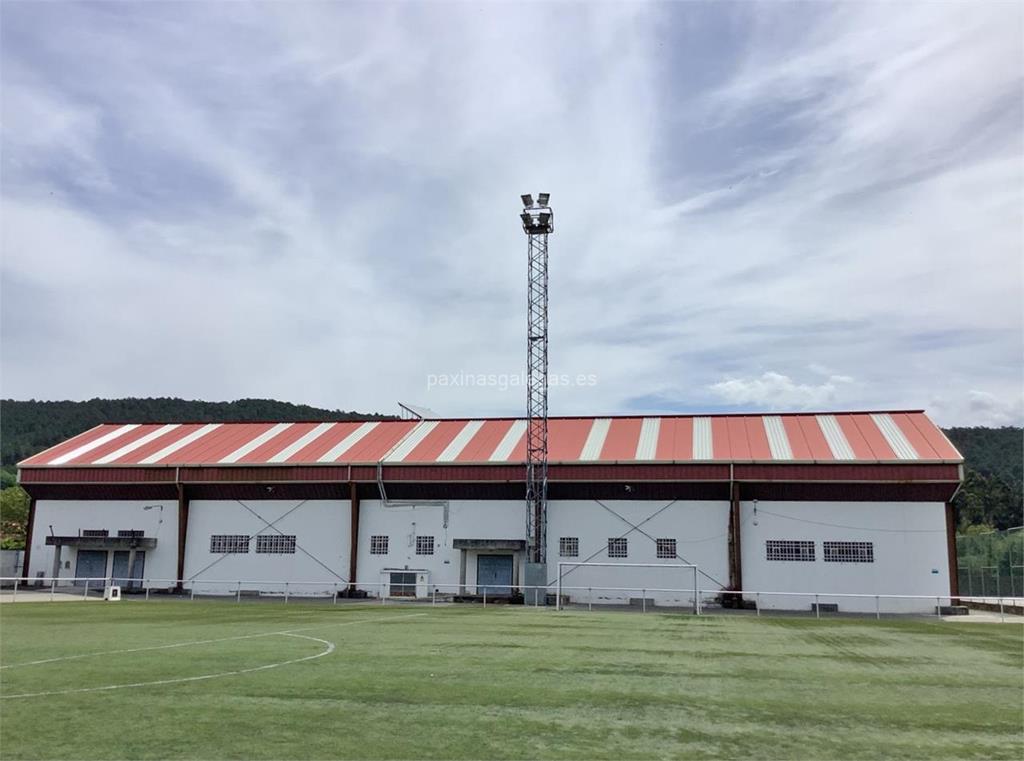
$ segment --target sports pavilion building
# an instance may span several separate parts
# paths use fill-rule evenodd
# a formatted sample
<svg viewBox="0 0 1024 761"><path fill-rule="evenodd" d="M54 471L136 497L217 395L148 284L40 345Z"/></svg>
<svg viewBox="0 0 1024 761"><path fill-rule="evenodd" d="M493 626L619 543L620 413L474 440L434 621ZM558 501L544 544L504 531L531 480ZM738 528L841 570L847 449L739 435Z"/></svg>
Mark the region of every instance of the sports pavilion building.
<svg viewBox="0 0 1024 761"><path fill-rule="evenodd" d="M101 425L19 463L19 481L32 498L25 576L137 579L154 588L234 595L238 589L280 594L286 581L291 594L367 593L394 596L505 594L526 582L525 421L520 419L349 422ZM954 525L950 502L962 479L962 456L922 411L863 413L571 418L549 419L549 502L546 532L547 576L554 586L560 562L696 564L709 599L720 590L956 596ZM693 592L649 591L693 588L692 569L569 567L564 582L597 603L639 598L640 592L598 588L645 587L644 596L657 604L691 604ZM808 610L808 598L769 596L760 599L761 606ZM873 600L821 597L845 610L876 608ZM900 610L934 610L934 600L902 600Z"/></svg>

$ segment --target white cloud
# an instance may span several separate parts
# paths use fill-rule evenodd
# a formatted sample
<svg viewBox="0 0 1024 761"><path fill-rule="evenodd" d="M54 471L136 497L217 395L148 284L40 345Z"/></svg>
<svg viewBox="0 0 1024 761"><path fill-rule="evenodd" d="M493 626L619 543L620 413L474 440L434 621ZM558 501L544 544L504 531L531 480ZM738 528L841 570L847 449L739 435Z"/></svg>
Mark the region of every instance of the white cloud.
<svg viewBox="0 0 1024 761"><path fill-rule="evenodd" d="M755 378L731 378L709 385L709 391L730 405L754 405L764 410L805 409L825 410L840 401L840 388L853 382L848 376L832 376L819 383L798 383L788 376L780 373L769 371Z"/></svg>

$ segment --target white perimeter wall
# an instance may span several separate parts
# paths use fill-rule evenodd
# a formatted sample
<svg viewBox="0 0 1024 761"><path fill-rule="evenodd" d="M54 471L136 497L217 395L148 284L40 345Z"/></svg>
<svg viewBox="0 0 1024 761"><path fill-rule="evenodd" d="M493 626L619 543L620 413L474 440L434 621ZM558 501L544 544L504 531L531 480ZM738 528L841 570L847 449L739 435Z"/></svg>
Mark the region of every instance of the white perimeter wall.
<svg viewBox="0 0 1024 761"><path fill-rule="evenodd" d="M453 539L502 539L523 540L525 535L525 500L452 500L448 506L447 528L445 524L445 509L440 506L384 506L380 500L364 500L361 504L359 536L358 580L361 588L374 595L379 594L381 582L388 581L390 570L418 571L418 594L423 595L436 588L445 593L458 593L460 573L460 551L453 548ZM466 577L467 593L475 592L477 551L467 551ZM389 536L388 555L370 555L370 538L374 535ZM434 537L434 555L416 555L415 539L416 535ZM509 552L483 550L480 554L513 554ZM522 581L521 563L520 568L517 583Z"/></svg>
<svg viewBox="0 0 1024 761"><path fill-rule="evenodd" d="M832 592L836 593L925 595L942 597L942 605L948 604L949 582L944 503L869 502L781 502L759 501L754 525L754 502L741 502L743 584L745 589L772 592ZM873 543L874 563L824 562L823 541L864 541ZM803 540L815 542L815 561L766 561L766 540ZM761 607L809 611L814 598L790 596L779 597L761 595ZM881 600L882 612L935 611L935 599L927 600ZM875 612L875 600L821 596L821 603L839 603L839 610Z"/></svg>
<svg viewBox="0 0 1024 761"><path fill-rule="evenodd" d="M38 500L36 506L29 574L34 579L41 571L45 577L51 577L55 548L44 543L52 525L54 534L58 536L77 536L82 529L107 529L111 537L116 537L118 530L143 530L146 537L156 537L157 547L146 551L144 574L146 578L172 579L176 576L177 554L177 501L156 500L132 501ZM75 547L63 547L61 555L60 577L72 577L75 573L77 557ZM111 572L114 552L108 552L107 575ZM158 506L150 510L142 509L149 505Z"/></svg>
<svg viewBox="0 0 1024 761"><path fill-rule="evenodd" d="M566 500L549 503L548 542L548 576L553 581L557 580L559 561L581 561L619 563L691 563L700 567L699 585L701 590L717 590L728 585L728 525L729 503L725 501L647 501L600 500L609 510L594 500ZM563 592L575 602L591 601L595 604L622 604L642 596L654 600L655 604L689 606L693 600L693 592L651 592L651 588L693 590L693 572L689 569L578 567L563 569ZM656 538L675 538L678 555L686 560L658 559L656 553ZM608 558L608 538L626 536L628 558ZM560 557L560 537L579 537L579 558Z"/></svg>
<svg viewBox="0 0 1024 761"><path fill-rule="evenodd" d="M746 589L768 592L817 592L939 596L945 605L950 592L943 503L866 502L759 502L755 526L752 501L741 503L743 581ZM291 586L290 594L328 594L348 580L350 509L348 500L311 500L294 509L300 500L254 500L246 502L263 520L232 500L191 501L185 564L185 578L197 575L196 592L233 594L240 579L247 588L281 593L284 582L316 581L314 587ZM634 523L653 538L676 538L678 554L702 569L701 590L717 590L728 582L727 501L679 501L667 507L660 501L601 500L620 518L593 500L560 500L549 503L548 580L555 585L559 560L587 560L621 563L673 563L656 557L654 540L629 526ZM363 588L376 595L389 569L424 571L420 594L433 587L456 592L459 583L460 553L451 546L454 539L523 539L525 535L525 500L455 500L449 504L447 526L441 506L385 507L377 500L361 502L358 575ZM54 548L44 545L50 524L57 535L77 535L81 529L106 529L115 537L119 529L141 529L159 542L146 555L145 578L174 580L177 560L177 504L173 501L38 500L36 507L30 575L51 575ZM692 588L692 574L676 569L576 568L563 579L567 586L592 587L594 592L571 591L577 601L620 603L642 596L638 590L598 594L597 587ZM254 539L247 554L210 554L210 535L273 533L264 520L296 540L315 560L298 549L295 554L257 554ZM822 541L873 541L874 563L824 563ZM770 539L815 541L815 562L766 561L765 541ZM809 610L812 599L791 595L760 598L764 608ZM882 612L932 611L935 600L882 601ZM837 602L842 610L874 611L875 601L823 596L820 602ZM645 596L665 605L690 605L693 594L647 592ZM607 539L625 535L628 540L628 558L607 558ZM559 537L579 537L579 558L559 558ZM415 555L415 535L435 536L435 555ZM477 552L467 552L466 591L475 592ZM370 535L388 535L389 555L370 555ZM72 577L76 563L74 548L63 549L61 576ZM523 582L523 553L519 553L517 583ZM160 505L164 509L142 510L145 505Z"/></svg>
<svg viewBox="0 0 1024 761"><path fill-rule="evenodd" d="M285 581L289 583L289 595L330 595L337 584L343 587L348 578L349 564L350 504L348 500L242 500L253 512L235 500L192 500L190 506L186 543L185 578L193 580L185 587L206 594L233 594L242 580L242 589L283 593ZM296 552L287 554L256 553L257 539L251 539L248 553L210 553L210 537L216 534L245 535L274 534L296 535ZM311 585L294 584L295 582L319 582Z"/></svg>

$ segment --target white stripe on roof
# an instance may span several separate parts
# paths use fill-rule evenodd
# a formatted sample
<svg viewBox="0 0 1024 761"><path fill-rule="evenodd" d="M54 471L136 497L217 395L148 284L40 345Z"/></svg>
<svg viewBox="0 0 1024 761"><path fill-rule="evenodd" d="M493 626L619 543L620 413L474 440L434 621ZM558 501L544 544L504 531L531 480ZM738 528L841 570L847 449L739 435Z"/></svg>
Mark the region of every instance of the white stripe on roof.
<svg viewBox="0 0 1024 761"><path fill-rule="evenodd" d="M325 422L318 425L279 452L268 459L268 462L284 462L306 446L326 433L338 424L334 422Z"/></svg>
<svg viewBox="0 0 1024 761"><path fill-rule="evenodd" d="M105 464L113 462L145 445L179 427L181 424L167 424L114 451L95 461L93 464Z"/></svg>
<svg viewBox="0 0 1024 761"><path fill-rule="evenodd" d="M611 422L611 418L599 418L594 420L579 457L580 461L595 460L599 458L609 431Z"/></svg>
<svg viewBox="0 0 1024 761"><path fill-rule="evenodd" d="M363 423L319 459L319 462L335 462L342 454L346 452L378 426L379 421L369 421Z"/></svg>
<svg viewBox="0 0 1024 761"><path fill-rule="evenodd" d="M499 444L489 458L489 461L506 461L519 441L525 433L527 426L527 421L519 419L514 421Z"/></svg>
<svg viewBox="0 0 1024 761"><path fill-rule="evenodd" d="M899 459L908 460L914 460L919 459L919 454L896 423L888 413L874 413L871 417Z"/></svg>
<svg viewBox="0 0 1024 761"><path fill-rule="evenodd" d="M459 432L437 458L437 462L450 462L457 458L483 425L483 420L474 420L468 422Z"/></svg>
<svg viewBox="0 0 1024 761"><path fill-rule="evenodd" d="M293 425L293 423L278 423L266 431L234 451L222 459L219 463L235 463L265 443Z"/></svg>
<svg viewBox="0 0 1024 761"><path fill-rule="evenodd" d="M222 425L218 423L214 423L205 425L171 444L159 451L141 460L139 464L154 464L187 446L197 440L205 436Z"/></svg>
<svg viewBox="0 0 1024 761"><path fill-rule="evenodd" d="M431 421L422 421L415 426L382 460L386 462L402 462L440 422L436 420Z"/></svg>
<svg viewBox="0 0 1024 761"><path fill-rule="evenodd" d="M837 420L834 415L817 415L816 418L835 460L856 460L854 453Z"/></svg>
<svg viewBox="0 0 1024 761"><path fill-rule="evenodd" d="M789 460L793 459L793 455L783 423L781 416L765 416L762 418L772 457L775 460Z"/></svg>
<svg viewBox="0 0 1024 761"><path fill-rule="evenodd" d="M693 422L692 447L694 460L713 460L712 428L711 419L707 417L694 417Z"/></svg>
<svg viewBox="0 0 1024 761"><path fill-rule="evenodd" d="M49 464L54 465L65 463L99 447L139 427L139 424L127 424L107 433L60 456L53 459Z"/></svg>
<svg viewBox="0 0 1024 761"><path fill-rule="evenodd" d="M652 460L656 458L657 445L660 429L661 418L644 418L642 424L636 452L636 460Z"/></svg>

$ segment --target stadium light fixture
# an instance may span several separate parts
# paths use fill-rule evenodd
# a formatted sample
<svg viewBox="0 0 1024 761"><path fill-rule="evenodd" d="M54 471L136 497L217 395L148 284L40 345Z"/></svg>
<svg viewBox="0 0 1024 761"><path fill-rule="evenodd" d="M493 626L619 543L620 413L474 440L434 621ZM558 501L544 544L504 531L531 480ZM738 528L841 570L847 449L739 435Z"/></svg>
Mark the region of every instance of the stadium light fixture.
<svg viewBox="0 0 1024 761"><path fill-rule="evenodd" d="M550 193L538 193L538 204L541 206L548 206L550 197Z"/></svg>
<svg viewBox="0 0 1024 761"><path fill-rule="evenodd" d="M539 215L538 225L542 228L546 229L549 225L552 216L550 212L541 212Z"/></svg>
<svg viewBox="0 0 1024 761"><path fill-rule="evenodd" d="M521 218L525 227L529 227L533 225L533 220L530 214L526 212L521 213Z"/></svg>
<svg viewBox="0 0 1024 761"><path fill-rule="evenodd" d="M531 194L522 194L521 197L524 207L528 208L533 206L534 202Z"/></svg>

